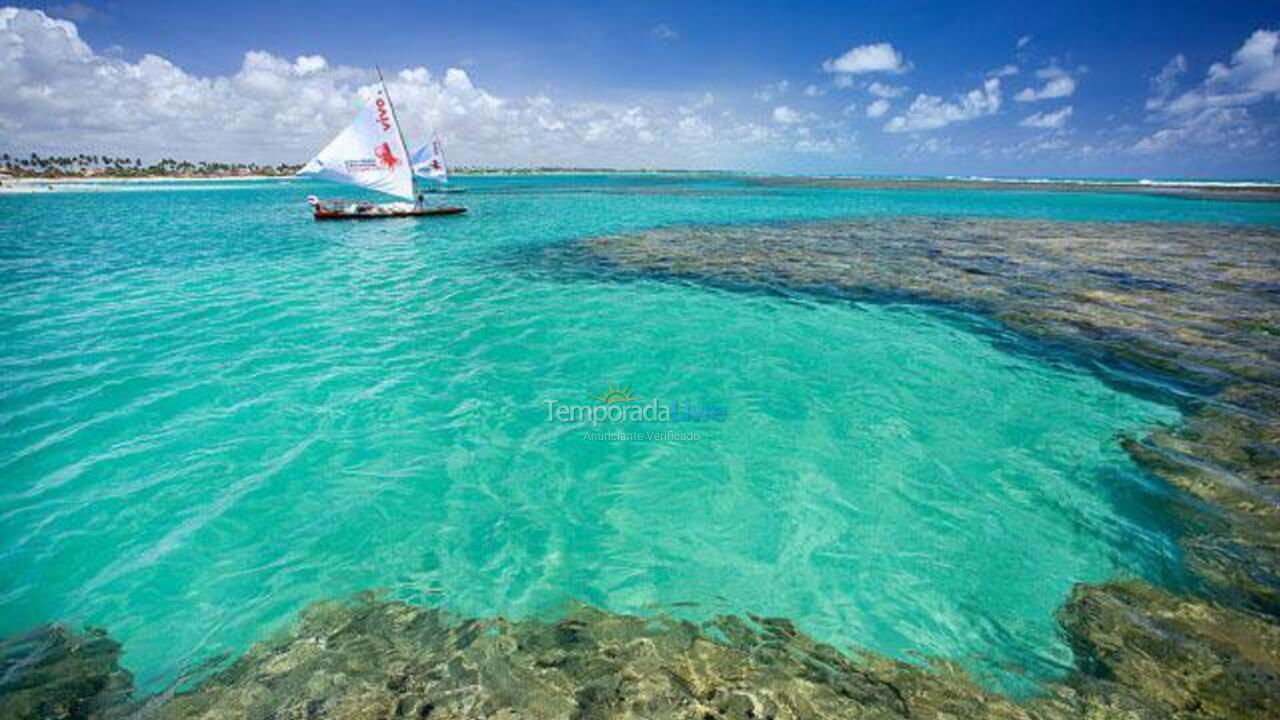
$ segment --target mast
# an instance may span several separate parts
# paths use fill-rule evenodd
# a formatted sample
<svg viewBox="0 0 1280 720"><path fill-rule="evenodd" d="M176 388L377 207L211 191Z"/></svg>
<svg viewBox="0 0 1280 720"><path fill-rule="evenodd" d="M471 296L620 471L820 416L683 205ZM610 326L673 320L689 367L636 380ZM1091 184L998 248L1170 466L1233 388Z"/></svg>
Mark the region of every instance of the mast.
<svg viewBox="0 0 1280 720"><path fill-rule="evenodd" d="M396 113L393 100L385 84L384 78L379 66L375 66L383 92L387 99L387 102L396 125L397 132L401 143L401 147L406 163L411 163L410 155L407 145L403 136L403 132ZM414 176L411 165L410 169L411 189L414 185L413 180ZM415 193L415 203L416 201L416 191Z"/></svg>
<svg viewBox="0 0 1280 720"><path fill-rule="evenodd" d="M448 184L448 166L443 149L443 144L439 137L438 131L433 131L433 151L438 151L441 162L444 167L445 174L441 181L442 184Z"/></svg>

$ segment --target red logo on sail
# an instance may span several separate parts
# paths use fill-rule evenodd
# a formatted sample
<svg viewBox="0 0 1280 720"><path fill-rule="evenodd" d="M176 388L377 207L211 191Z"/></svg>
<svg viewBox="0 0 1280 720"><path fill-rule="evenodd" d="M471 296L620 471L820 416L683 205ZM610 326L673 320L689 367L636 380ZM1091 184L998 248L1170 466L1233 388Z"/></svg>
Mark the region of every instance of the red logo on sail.
<svg viewBox="0 0 1280 720"><path fill-rule="evenodd" d="M391 149L389 143L385 142L376 148L374 153L379 163L389 170L393 170L400 161L396 158Z"/></svg>
<svg viewBox="0 0 1280 720"><path fill-rule="evenodd" d="M391 120L388 111L386 102L381 96L376 99L376 105L378 121L385 133L391 129Z"/></svg>

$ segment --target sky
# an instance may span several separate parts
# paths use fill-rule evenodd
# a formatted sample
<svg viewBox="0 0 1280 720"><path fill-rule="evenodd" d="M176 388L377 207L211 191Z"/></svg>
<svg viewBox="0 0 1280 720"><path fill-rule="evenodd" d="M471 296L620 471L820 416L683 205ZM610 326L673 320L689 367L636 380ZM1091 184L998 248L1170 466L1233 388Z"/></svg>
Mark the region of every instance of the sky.
<svg viewBox="0 0 1280 720"><path fill-rule="evenodd" d="M248 2L188 3L92 0L0 8L0 149L13 153L106 154L203 160L303 163L348 123L383 71L411 145L438 130L454 165L720 169L776 172L988 176L1280 178L1280 1L1224 2L802 2L546 2Z"/></svg>

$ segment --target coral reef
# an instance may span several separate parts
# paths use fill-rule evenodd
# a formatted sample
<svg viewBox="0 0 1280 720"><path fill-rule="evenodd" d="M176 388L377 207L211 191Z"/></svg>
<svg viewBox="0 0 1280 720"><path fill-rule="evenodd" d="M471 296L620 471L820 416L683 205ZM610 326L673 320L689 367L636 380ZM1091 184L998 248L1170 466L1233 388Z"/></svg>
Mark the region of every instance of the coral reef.
<svg viewBox="0 0 1280 720"><path fill-rule="evenodd" d="M1260 718L1277 713L1280 653L1276 627L1253 615L1227 610L1206 611L1195 603L1140 586L1110 585L1099 588L1080 587L1062 612L1064 626L1088 668L1046 688L1044 693L1019 703L982 688L952 664L938 661L927 667L870 655L851 657L806 636L785 619L721 616L700 625L662 617L642 618L577 607L556 621L455 618L442 611L364 595L351 601L314 604L290 631L257 646L189 691L134 700L117 691L105 705L103 677L127 677L98 664L52 665L32 675L24 704L0 705L0 717L142 717L166 719L319 718L558 719L562 720L664 718L695 720L811 719L990 718L994 720L1138 718ZM1153 623L1134 623L1131 614L1159 612ZM70 708L59 715L46 709Z"/></svg>
<svg viewBox="0 0 1280 720"><path fill-rule="evenodd" d="M1159 703L1169 714L1211 718L1280 717L1280 626L1254 614L1210 606L1191 598L1175 596L1151 587L1130 583L1098 587L1078 586L1059 615L1081 666Z"/></svg>
<svg viewBox="0 0 1280 720"><path fill-rule="evenodd" d="M18 636L0 639L0 720L25 718L68 719L99 717L112 708L120 706L127 701L132 690L133 677L119 666L120 646L102 631L91 629L83 633L77 633L60 626L44 626Z"/></svg>

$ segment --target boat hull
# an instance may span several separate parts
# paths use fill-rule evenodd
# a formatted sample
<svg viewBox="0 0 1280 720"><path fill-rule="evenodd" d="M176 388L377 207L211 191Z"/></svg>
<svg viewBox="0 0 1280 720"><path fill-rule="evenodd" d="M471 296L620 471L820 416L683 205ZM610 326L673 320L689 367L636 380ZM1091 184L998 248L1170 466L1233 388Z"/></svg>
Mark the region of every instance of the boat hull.
<svg viewBox="0 0 1280 720"><path fill-rule="evenodd" d="M459 215L468 211L465 207L457 206L443 206L445 207L420 208L401 210L369 211L351 211L338 209L318 208L314 211L314 220L360 220Z"/></svg>

